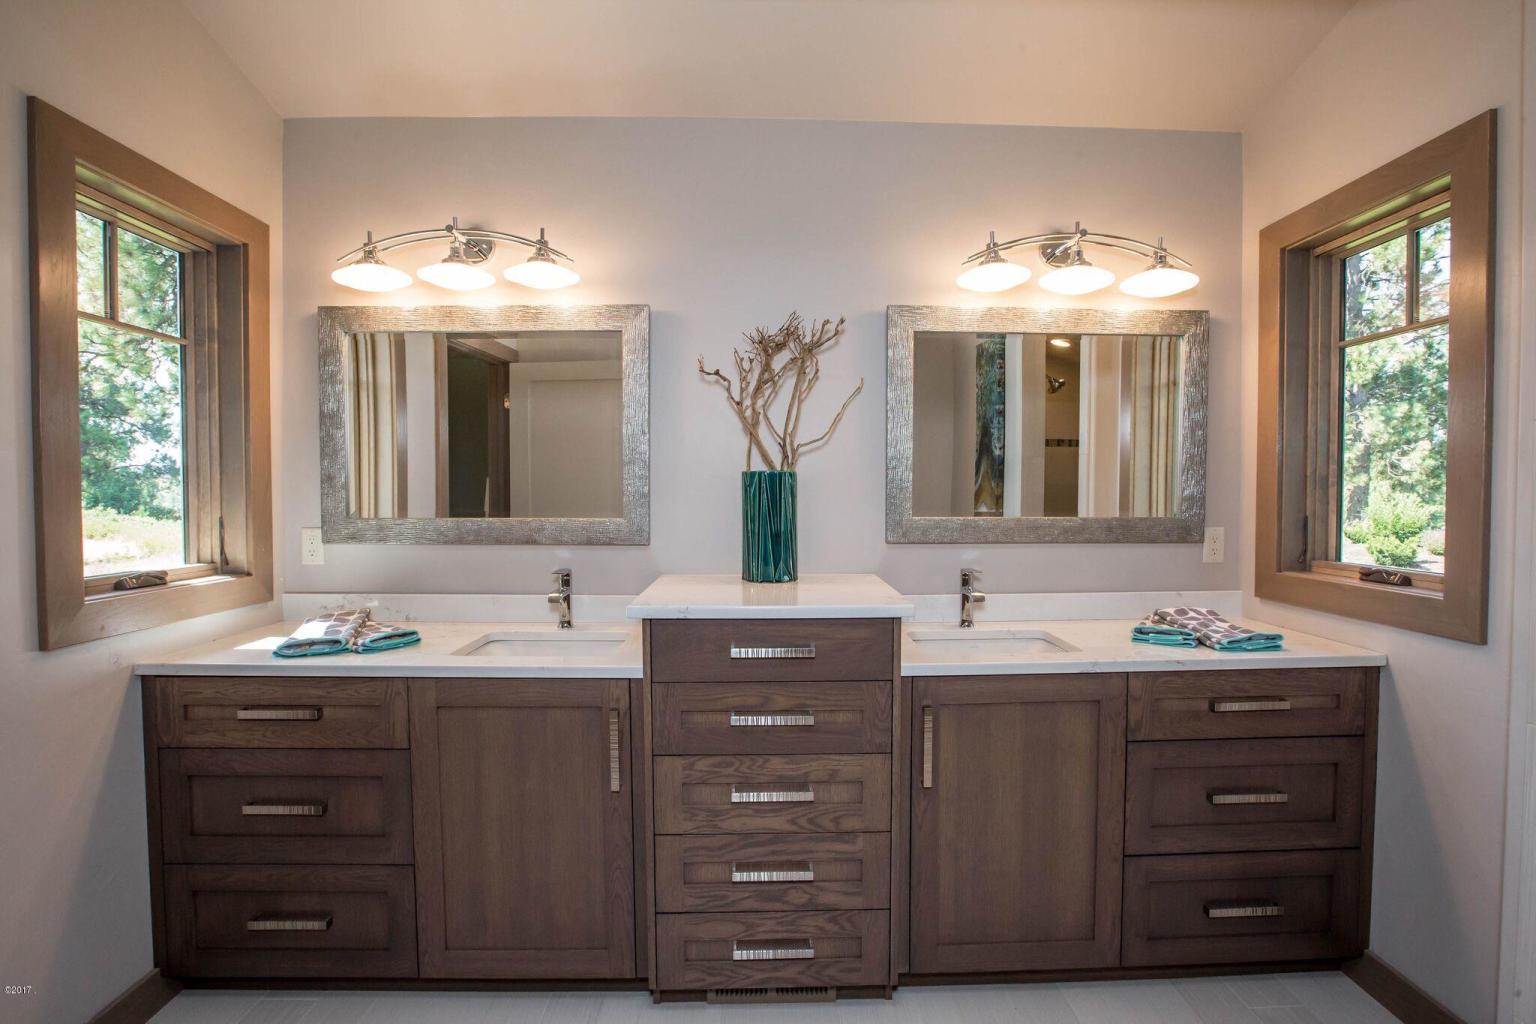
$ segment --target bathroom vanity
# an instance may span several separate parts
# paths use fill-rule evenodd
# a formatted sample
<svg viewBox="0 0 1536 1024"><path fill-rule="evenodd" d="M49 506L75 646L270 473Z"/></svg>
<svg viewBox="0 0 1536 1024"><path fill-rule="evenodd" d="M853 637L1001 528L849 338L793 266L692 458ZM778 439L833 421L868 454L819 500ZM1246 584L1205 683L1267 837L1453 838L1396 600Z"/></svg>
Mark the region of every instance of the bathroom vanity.
<svg viewBox="0 0 1536 1024"><path fill-rule="evenodd" d="M911 623L914 605L873 576L806 577L796 585L753 585L725 577L664 577L628 606L632 623L556 630L547 625L425 624L422 647L366 656L274 660L254 633L143 667L157 961L169 975L191 979L441 979L628 983L666 997L807 998L886 993L905 981L1218 972L1238 965L1336 962L1364 951L1368 927L1379 655L1295 634L1281 653L1239 654L1132 646L1124 621L1013 623L964 638L937 623Z"/></svg>

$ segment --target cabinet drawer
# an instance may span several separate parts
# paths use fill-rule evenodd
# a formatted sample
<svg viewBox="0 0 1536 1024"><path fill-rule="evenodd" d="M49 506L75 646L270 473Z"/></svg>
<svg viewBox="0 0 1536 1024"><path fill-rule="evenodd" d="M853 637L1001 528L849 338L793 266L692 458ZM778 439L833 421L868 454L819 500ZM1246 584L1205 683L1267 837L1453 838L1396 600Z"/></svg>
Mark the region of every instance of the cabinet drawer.
<svg viewBox="0 0 1536 1024"><path fill-rule="evenodd" d="M1213 964L1335 958L1360 954L1359 853L1352 850L1144 857L1127 858L1125 871L1123 965L1130 966Z"/></svg>
<svg viewBox="0 0 1536 1024"><path fill-rule="evenodd" d="M890 679L894 675L896 625L892 619L780 620L654 620L649 624L652 679L657 682L690 682L808 680L851 680Z"/></svg>
<svg viewBox="0 0 1536 1024"><path fill-rule="evenodd" d="M890 831L890 757L886 755L763 755L745 756L658 757L654 759L655 824L658 834L714 833L762 833Z"/></svg>
<svg viewBox="0 0 1536 1024"><path fill-rule="evenodd" d="M657 908L660 912L826 910L886 908L890 902L890 835L886 833L859 833L843 835L659 836L656 841Z"/></svg>
<svg viewBox="0 0 1536 1024"><path fill-rule="evenodd" d="M242 867L174 866L166 869L166 907L168 974L192 977L325 977L329 978L414 977L416 972L413 870L407 867Z"/></svg>
<svg viewBox="0 0 1536 1024"><path fill-rule="evenodd" d="M1295 670L1245 670L1131 674L1129 686L1129 739L1134 740L1249 738L1258 737L1360 735L1365 730L1366 671L1359 668Z"/></svg>
<svg viewBox="0 0 1536 1024"><path fill-rule="evenodd" d="M1358 847L1361 835L1363 740L1352 737L1133 743L1128 752L1126 853L1150 854Z"/></svg>
<svg viewBox="0 0 1536 1024"><path fill-rule="evenodd" d="M883 682L802 682L720 683L704 686L683 683L657 684L653 687L653 735L657 754L717 754L889 752L891 748L891 683Z"/></svg>
<svg viewBox="0 0 1536 1024"><path fill-rule="evenodd" d="M160 778L165 859L168 863L355 864L408 864L413 861L408 751L368 751L168 749L160 757Z"/></svg>
<svg viewBox="0 0 1536 1024"><path fill-rule="evenodd" d="M889 913L882 910L869 911L739 914L664 914L657 918L658 986L669 991L768 986L850 986L887 984L889 969Z"/></svg>
<svg viewBox="0 0 1536 1024"><path fill-rule="evenodd" d="M171 747L405 748L408 734L406 695L402 679L316 679L176 676L154 678L155 728L159 745Z"/></svg>

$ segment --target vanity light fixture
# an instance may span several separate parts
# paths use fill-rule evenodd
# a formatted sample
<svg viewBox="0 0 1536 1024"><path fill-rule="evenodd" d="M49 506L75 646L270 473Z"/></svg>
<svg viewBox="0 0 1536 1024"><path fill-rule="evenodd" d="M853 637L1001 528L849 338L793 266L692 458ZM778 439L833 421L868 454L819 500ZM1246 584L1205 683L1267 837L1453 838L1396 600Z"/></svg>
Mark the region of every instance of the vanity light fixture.
<svg viewBox="0 0 1536 1024"><path fill-rule="evenodd" d="M1093 264L1085 254L1084 246L1097 246L1150 259L1148 268L1126 279L1120 287L1126 294L1149 298L1167 297L1193 288L1200 281L1188 261L1168 251L1160 237L1155 245L1124 236L1087 231L1078 223L1071 232L1056 232L1027 236L998 244L992 232L986 247L963 260L964 270L956 280L958 286L974 291L999 292L1023 284L1031 276L1028 268L1011 263L1001 253L1020 246L1037 246L1041 258L1051 269L1040 278L1040 287L1062 294L1082 295L1105 288L1117 279L1113 271Z"/></svg>
<svg viewBox="0 0 1536 1024"><path fill-rule="evenodd" d="M1061 337L1050 338L1049 344L1054 347L1061 348L1070 348L1072 344L1071 340Z"/></svg>
<svg viewBox="0 0 1536 1024"><path fill-rule="evenodd" d="M383 262L379 253L404 246L434 241L447 241L449 250L443 260L421 267L416 274L423 281L458 291L478 290L494 284L495 277L481 266L494 254L497 242L512 242L535 250L527 262L507 269L503 274L509 281L543 289L565 287L581 280L574 271L557 263L557 259L570 262L573 258L549 245L542 227L537 239L487 229L460 228L456 217L441 228L404 232L375 241L370 230L363 245L336 259L341 265L330 276L339 284L361 290L380 292L400 289L412 283L410 275Z"/></svg>

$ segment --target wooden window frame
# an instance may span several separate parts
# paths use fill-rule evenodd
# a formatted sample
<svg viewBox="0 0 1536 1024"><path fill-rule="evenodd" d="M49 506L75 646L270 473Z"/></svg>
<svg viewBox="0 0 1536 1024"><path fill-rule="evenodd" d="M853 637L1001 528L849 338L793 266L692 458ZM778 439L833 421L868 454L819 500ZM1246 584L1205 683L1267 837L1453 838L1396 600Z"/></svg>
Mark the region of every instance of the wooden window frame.
<svg viewBox="0 0 1536 1024"><path fill-rule="evenodd" d="M28 98L34 480L39 645L48 650L268 601L273 595L269 363L269 231L267 225L33 96ZM75 214L84 202L207 253L186 263L184 281L189 301L184 330L189 358L202 361L199 372L189 376L184 447L188 488L197 488L188 505L205 511L207 521L190 530L198 562L173 569L165 586L114 592L110 576L85 578L82 546L77 273Z"/></svg>
<svg viewBox="0 0 1536 1024"><path fill-rule="evenodd" d="M1492 109L1261 230L1259 244L1259 390L1255 536L1255 596L1472 643L1486 643L1491 476L1496 112ZM1407 219L1447 199L1452 204L1446 512L1446 570L1443 576L1413 573L1414 587L1401 587L1361 581L1355 566L1327 560L1321 542L1332 530L1330 466L1334 431L1317 395L1332 350L1332 308L1334 258L1326 250L1389 218Z"/></svg>

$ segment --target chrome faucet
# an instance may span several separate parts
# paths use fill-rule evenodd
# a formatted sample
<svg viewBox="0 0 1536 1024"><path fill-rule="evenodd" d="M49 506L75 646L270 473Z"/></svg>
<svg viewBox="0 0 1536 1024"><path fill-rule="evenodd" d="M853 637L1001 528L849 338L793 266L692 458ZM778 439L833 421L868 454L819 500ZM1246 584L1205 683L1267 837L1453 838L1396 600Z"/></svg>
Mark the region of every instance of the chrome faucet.
<svg viewBox="0 0 1536 1024"><path fill-rule="evenodd" d="M571 629L573 625L571 610L572 578L572 572L567 567L551 571L556 583L556 589L549 594L547 599L549 604L557 606L559 611L559 629Z"/></svg>
<svg viewBox="0 0 1536 1024"><path fill-rule="evenodd" d="M980 570L967 568L961 570L961 587L960 591L961 605L960 628L974 628L974 610L976 605L985 603L986 599L985 593L975 590L975 583L982 575Z"/></svg>

